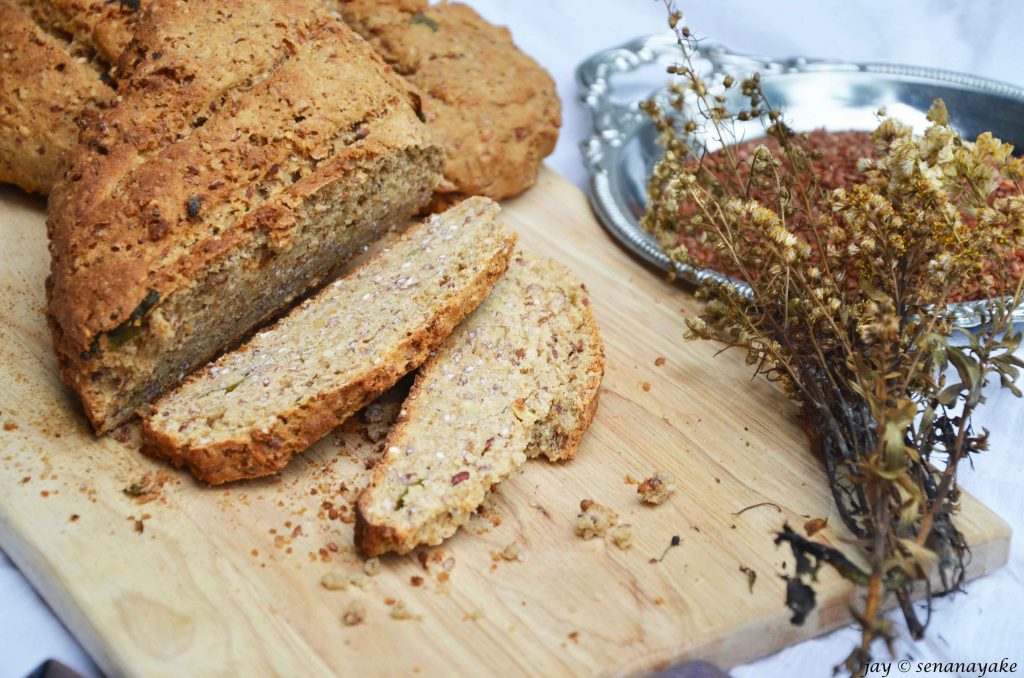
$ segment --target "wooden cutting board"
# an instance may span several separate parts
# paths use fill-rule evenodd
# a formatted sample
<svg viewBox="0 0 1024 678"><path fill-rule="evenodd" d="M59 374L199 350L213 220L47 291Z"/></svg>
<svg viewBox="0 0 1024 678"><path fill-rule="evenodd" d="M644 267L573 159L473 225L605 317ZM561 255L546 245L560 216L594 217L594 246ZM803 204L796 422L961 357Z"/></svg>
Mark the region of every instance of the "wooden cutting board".
<svg viewBox="0 0 1024 678"><path fill-rule="evenodd" d="M581 191L548 170L534 189L504 207L525 248L563 260L589 287L608 352L600 408L577 459L564 465L532 461L500 487L482 515L442 546L401 558L383 558L381 572L336 592L320 586L324 574L357 575L364 566L352 551L348 506L379 449L357 426L333 433L274 479L209 489L138 454L133 429L97 440L57 377L43 316L43 282L48 269L43 204L9 188L0 189L0 381L4 385L0 402L0 544L108 675L399 675L636 675L688 658L705 658L729 668L848 622L849 587L829 571L821 579L818 608L801 628L790 625L780 575L792 570L791 555L771 542L784 520L801 527L808 518L829 517L829 527L817 537L835 545L843 535L820 468L794 418L794 408L732 353L715 356L718 346L683 341L683 315L696 309L691 297L621 251L596 222ZM966 495L959 523L973 549L970 576L981 576L1006 563L1010 534L1006 523ZM634 545L626 552L603 540L583 541L572 532L579 501L588 498L609 505L632 527ZM666 505L642 506L626 475L642 479L657 468L675 475L680 489ZM158 470L167 482L148 504L122 491ZM522 560L496 556L515 541ZM364 622L347 627L341 617L360 610ZM752 588L742 565L758 574ZM408 620L391 616L402 603ZM665 552L675 534L682 543Z"/></svg>

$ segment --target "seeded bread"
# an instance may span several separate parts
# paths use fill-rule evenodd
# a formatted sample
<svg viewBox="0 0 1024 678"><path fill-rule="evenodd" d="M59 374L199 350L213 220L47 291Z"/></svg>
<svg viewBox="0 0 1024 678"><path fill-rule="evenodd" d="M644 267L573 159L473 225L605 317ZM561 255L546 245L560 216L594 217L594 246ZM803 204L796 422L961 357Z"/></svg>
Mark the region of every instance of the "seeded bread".
<svg viewBox="0 0 1024 678"><path fill-rule="evenodd" d="M467 195L485 195L498 199L515 195L534 185L542 159L551 153L557 140L561 111L554 83L546 71L516 47L508 30L488 23L467 5L456 3L428 4L427 0L332 0L347 23L364 37L395 69L412 83L421 96L425 118L445 148L447 158L444 171L445 181L439 188L434 205L444 205Z"/></svg>
<svg viewBox="0 0 1024 678"><path fill-rule="evenodd" d="M486 198L474 198L426 221L346 277L336 281L267 330L261 331L238 351L224 355L156 404L143 425L143 450L181 466L187 464L196 476L213 484L270 474L280 470L294 454L307 448L422 363L427 356L485 296L506 268L516 237L495 222L499 207Z"/></svg>
<svg viewBox="0 0 1024 678"><path fill-rule="evenodd" d="M562 266L519 253L487 299L422 367L398 420L385 442L385 456L375 467L371 481L358 500L355 531L357 547L368 556L392 551L404 553L421 544L436 545L456 531L481 504L490 488L526 461L528 455L542 453L557 459L572 457L595 412L604 361L603 348L584 287Z"/></svg>
<svg viewBox="0 0 1024 678"><path fill-rule="evenodd" d="M319 2L301 0L196 2L167 0L154 3L138 21L133 39L120 58L119 102L86 128L50 198L51 275L48 281L48 315L62 377L80 398L97 432L110 430L260 324L279 314L301 295L332 278L354 253L425 204L438 180L443 153L419 118L408 87L365 43Z"/></svg>
<svg viewBox="0 0 1024 678"><path fill-rule="evenodd" d="M60 160L77 141L80 121L111 103L116 95L107 73L127 39L129 22L135 11L125 4L102 0L0 0L0 183L12 183L29 192L47 194L59 175Z"/></svg>
<svg viewBox="0 0 1024 678"><path fill-rule="evenodd" d="M133 21L143 4L149 5L153 0L14 0L28 11L36 22L53 34L62 35L84 48L93 50L102 63L115 66L121 53L130 40Z"/></svg>

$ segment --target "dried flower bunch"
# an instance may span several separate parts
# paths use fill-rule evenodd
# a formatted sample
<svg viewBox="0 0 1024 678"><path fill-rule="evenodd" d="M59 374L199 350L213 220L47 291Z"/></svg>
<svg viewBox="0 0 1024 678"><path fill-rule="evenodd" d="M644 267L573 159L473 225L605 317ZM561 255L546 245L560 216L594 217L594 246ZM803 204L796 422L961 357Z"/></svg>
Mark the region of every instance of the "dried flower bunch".
<svg viewBox="0 0 1024 678"><path fill-rule="evenodd" d="M1023 301L1021 284L1009 264L1024 245L1024 162L1011 155L1012 147L984 133L971 143L951 129L944 103L936 101L927 115L931 125L920 137L896 120L883 117L872 136L878 155L860 161L861 183L847 190L822 188L805 135L793 131L766 98L758 74L706 82L694 66L696 44L671 1L666 3L682 52L665 108L652 101L643 106L658 126L666 152L651 176L645 228L673 243L682 217L750 284L750 296L711 280L697 291L704 304L702 316L688 319L688 339L714 339L746 351L747 361L801 405L804 425L823 463L841 517L854 536L851 557L785 529L776 540L790 545L797 559L797 575L789 580L787 602L799 623L815 605L810 583L825 563L865 590L854 612L863 630L862 642L851 654L846 668L858 673L870 659L873 640L892 638L882 607L895 598L914 637L921 637L927 624L911 604L911 592L923 589L928 597L957 589L963 581L968 546L951 519L958 508L957 464L987 447L987 432L974 430L972 419L991 380L1020 396L1014 383L1024 363L1013 355L1022 338L1012 325L1012 309ZM956 333L948 308L958 291L972 285L995 292L988 306L988 324L978 334ZM777 151L763 145L743 159L730 152L740 122L759 120ZM680 262L694 263L683 248L669 251ZM708 146L723 146L709 161Z"/></svg>

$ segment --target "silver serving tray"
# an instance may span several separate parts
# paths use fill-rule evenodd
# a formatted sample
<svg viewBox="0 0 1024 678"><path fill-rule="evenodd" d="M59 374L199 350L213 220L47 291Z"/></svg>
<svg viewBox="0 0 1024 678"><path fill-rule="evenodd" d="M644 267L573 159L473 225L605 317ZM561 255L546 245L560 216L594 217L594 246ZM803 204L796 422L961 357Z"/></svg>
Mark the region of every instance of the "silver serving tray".
<svg viewBox="0 0 1024 678"><path fill-rule="evenodd" d="M958 73L918 67L882 64L858 64L798 57L783 60L737 54L719 45L701 43L694 62L712 83L729 74L739 80L757 70L762 76L762 85L773 106L782 109L788 122L797 129L868 130L876 128L879 107L921 132L927 125L925 114L934 99L941 97L948 106L952 126L969 139L986 130L1024 150L1024 88ZM698 269L669 260L653 237L641 229L639 220L645 210L647 181L662 152L652 123L637 105L652 96L665 100L666 66L679 62L680 50L672 33L641 38L594 55L579 65L576 74L581 101L591 114L594 134L580 145L590 175L589 196L593 209L610 233L637 256L665 270L674 270L683 281L698 284L707 279L721 280L748 294L747 284L709 269ZM971 301L952 305L957 325L975 329L986 322L988 301ZM1014 311L1014 322L1024 322L1024 304ZM763 134L752 127L738 130L751 138Z"/></svg>

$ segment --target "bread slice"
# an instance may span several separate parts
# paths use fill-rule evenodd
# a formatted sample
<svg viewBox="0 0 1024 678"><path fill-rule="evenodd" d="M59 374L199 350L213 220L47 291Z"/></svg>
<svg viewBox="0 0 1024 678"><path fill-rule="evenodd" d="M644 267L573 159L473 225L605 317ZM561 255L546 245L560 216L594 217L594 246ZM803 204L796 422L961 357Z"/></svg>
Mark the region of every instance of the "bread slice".
<svg viewBox="0 0 1024 678"><path fill-rule="evenodd" d="M143 450L189 468L197 477L214 484L275 473L297 452L302 451L415 369L470 311L481 302L508 265L516 236L496 223L499 207L487 198L474 198L427 220L350 274L328 286L271 327L258 333L238 351L224 355L155 405L143 424Z"/></svg>
<svg viewBox="0 0 1024 678"><path fill-rule="evenodd" d="M120 59L119 103L87 127L50 199L51 276L48 281L48 315L62 377L75 390L97 432L108 431L261 324L280 314L298 297L334 277L349 258L426 203L439 179L443 153L419 118L415 98L366 43L316 0L190 2L168 0L154 4L138 21L134 37Z"/></svg>
<svg viewBox="0 0 1024 678"><path fill-rule="evenodd" d="M371 481L358 500L355 531L357 547L368 556L392 551L406 553L420 544L436 545L456 531L481 504L490 488L526 461L529 454L544 454L556 459L571 458L595 412L604 362L603 347L584 287L560 264L518 253L488 298L422 367L396 424L385 443L385 457L375 466Z"/></svg>
<svg viewBox="0 0 1024 678"><path fill-rule="evenodd" d="M561 107L553 79L540 65L517 48L508 29L490 24L466 4L445 2L432 4L425 0L328 0L336 6L347 24L363 36L419 92L426 121L446 150L445 180L438 188L433 205L444 205L467 195L485 195L498 200L518 194L534 184L543 158L554 150L561 121Z"/></svg>

